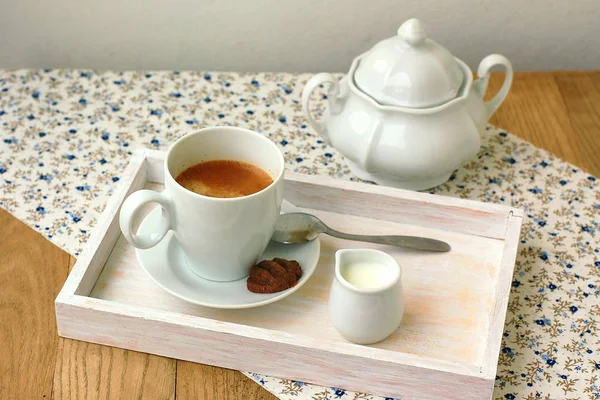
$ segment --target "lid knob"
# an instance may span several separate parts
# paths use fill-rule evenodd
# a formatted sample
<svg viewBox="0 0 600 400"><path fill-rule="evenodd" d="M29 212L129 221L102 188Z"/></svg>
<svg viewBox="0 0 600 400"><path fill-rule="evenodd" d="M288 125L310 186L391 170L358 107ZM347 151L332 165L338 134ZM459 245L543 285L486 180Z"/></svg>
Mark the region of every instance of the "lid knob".
<svg viewBox="0 0 600 400"><path fill-rule="evenodd" d="M462 85L470 71L447 50L430 38L424 24L421 20L413 18L403 23L393 37L382 40L360 58L355 70L351 70L356 87L382 105L412 108L428 108L437 106L456 98Z"/></svg>
<svg viewBox="0 0 600 400"><path fill-rule="evenodd" d="M423 23L419 19L413 18L403 23L397 32L401 36L403 40L410 44L410 45L415 46L422 44L428 37L426 29Z"/></svg>

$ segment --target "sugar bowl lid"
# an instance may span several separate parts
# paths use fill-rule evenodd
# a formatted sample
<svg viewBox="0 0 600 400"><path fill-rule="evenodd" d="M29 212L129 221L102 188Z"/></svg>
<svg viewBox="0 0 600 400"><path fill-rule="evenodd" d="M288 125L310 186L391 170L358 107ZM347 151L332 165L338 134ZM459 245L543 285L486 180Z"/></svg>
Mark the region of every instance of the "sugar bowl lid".
<svg viewBox="0 0 600 400"><path fill-rule="evenodd" d="M413 108L424 108L433 107L444 103L456 97L464 79L463 73L459 65L451 53L439 44L428 38L426 28L419 19L409 19L399 28L396 36L384 40L378 43L367 53L363 56L353 78L358 88L381 104Z"/></svg>

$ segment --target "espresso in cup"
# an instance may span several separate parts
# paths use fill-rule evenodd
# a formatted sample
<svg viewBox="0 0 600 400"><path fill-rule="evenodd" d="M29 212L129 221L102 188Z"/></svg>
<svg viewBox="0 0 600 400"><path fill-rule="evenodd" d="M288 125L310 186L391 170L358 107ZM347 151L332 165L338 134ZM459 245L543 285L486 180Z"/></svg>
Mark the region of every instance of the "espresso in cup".
<svg viewBox="0 0 600 400"><path fill-rule="evenodd" d="M231 198L247 196L260 191L264 189L273 183L273 179L267 172L252 164L243 161L231 160L213 160L196 164L186 169L176 177L177 183L189 190L198 194L211 197L222 198Z"/></svg>

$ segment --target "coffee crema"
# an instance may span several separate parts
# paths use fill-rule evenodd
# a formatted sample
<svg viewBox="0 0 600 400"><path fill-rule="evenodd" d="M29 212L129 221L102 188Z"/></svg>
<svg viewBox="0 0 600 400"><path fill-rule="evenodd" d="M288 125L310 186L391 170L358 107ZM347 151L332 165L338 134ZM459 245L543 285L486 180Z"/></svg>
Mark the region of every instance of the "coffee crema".
<svg viewBox="0 0 600 400"><path fill-rule="evenodd" d="M273 181L272 177L266 172L260 168L252 164L246 162L234 160L213 160L196 164L186 169L176 177L176 181L182 186L189 190L201 195L219 198L231 198L247 196L260 191L269 186Z"/></svg>

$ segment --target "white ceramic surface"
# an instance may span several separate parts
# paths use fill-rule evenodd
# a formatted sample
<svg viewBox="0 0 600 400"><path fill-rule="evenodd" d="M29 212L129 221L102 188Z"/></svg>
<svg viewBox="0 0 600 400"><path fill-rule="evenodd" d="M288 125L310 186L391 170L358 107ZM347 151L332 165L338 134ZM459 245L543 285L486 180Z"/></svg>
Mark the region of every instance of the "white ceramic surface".
<svg viewBox="0 0 600 400"><path fill-rule="evenodd" d="M154 282L169 293L186 301L206 307L228 309L250 308L265 305L282 299L293 293L305 284L316 269L320 253L320 243L318 238L310 242L293 245L287 245L271 242L259 257L260 260L279 257L291 260L296 260L300 263L303 274L296 286L281 292L269 294L258 294L250 292L246 286L246 278L227 282L218 282L205 279L192 272L180 247L172 232L169 232L161 242L149 249L136 249L136 255L141 266ZM143 234L156 231L161 225L161 214L160 209L156 207L142 222L138 231Z"/></svg>
<svg viewBox="0 0 600 400"><path fill-rule="evenodd" d="M419 20L414 18L407 21L399 28L396 36L384 40L378 43L364 55L354 75L354 80L357 87L382 105L387 105L414 108L432 107L442 104L455 98L465 78L460 66L450 52L428 37L424 24Z"/></svg>
<svg viewBox="0 0 600 400"><path fill-rule="evenodd" d="M262 135L245 129L232 127L210 127L188 134L176 141L167 152L164 165L165 189L162 193L146 190L136 191L125 200L120 213L120 226L125 237L136 248L147 249L158 245L168 232L172 230L188 261L191 270L204 278L216 281L232 281L247 277L250 268L269 243L276 219L279 214L283 195L284 159L279 147ZM248 162L261 168L270 174L274 181L271 185L259 192L247 196L235 198L216 198L199 195L184 188L175 181L175 177L185 169L197 163L217 159L230 159ZM134 219L143 204L159 203L163 210L161 222L155 226L155 230L135 233L131 230Z"/></svg>
<svg viewBox="0 0 600 400"><path fill-rule="evenodd" d="M401 267L393 257L382 251L371 249L343 249L337 251L335 257L335 273L330 292L328 304L330 321L335 328L346 340L360 344L372 344L383 340L396 330L400 324L402 319L404 308ZM369 289L362 289L348 282L344 277L342 273L344 265L361 262L375 262L384 264L393 268L396 273L378 287Z"/></svg>
<svg viewBox="0 0 600 400"><path fill-rule="evenodd" d="M455 98L439 106L421 109L381 105L358 88L352 78L363 59L361 55L355 59L348 75L339 82L332 74L323 73L315 75L307 82L302 96L303 110L311 127L344 155L352 172L360 178L388 186L413 190L425 190L445 182L456 168L476 155L480 146L480 137L490 117L504 100L511 86L513 74L510 62L502 55L490 55L483 60L478 68L479 79L474 82L469 67L458 59L454 59L465 77L464 82ZM312 91L323 84L329 84L329 107L321 121L315 121L310 112L310 98ZM483 97L486 90L491 66L502 65L507 72L502 88L492 100L484 102Z"/></svg>

